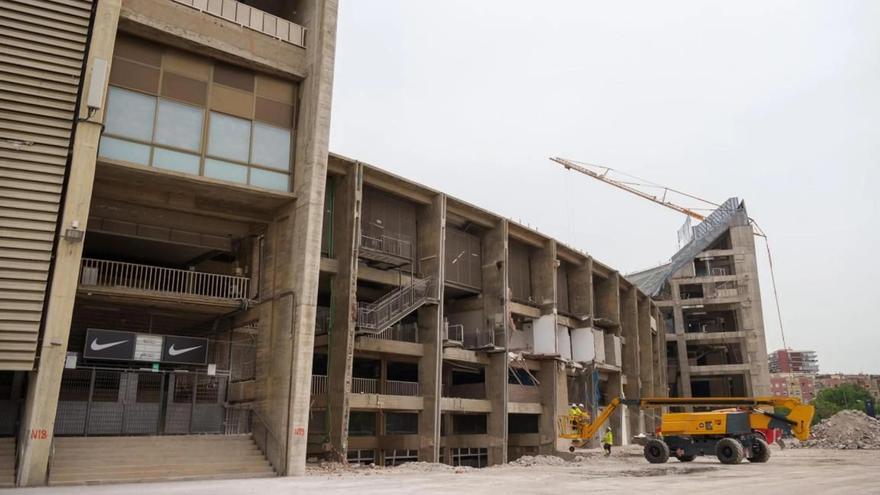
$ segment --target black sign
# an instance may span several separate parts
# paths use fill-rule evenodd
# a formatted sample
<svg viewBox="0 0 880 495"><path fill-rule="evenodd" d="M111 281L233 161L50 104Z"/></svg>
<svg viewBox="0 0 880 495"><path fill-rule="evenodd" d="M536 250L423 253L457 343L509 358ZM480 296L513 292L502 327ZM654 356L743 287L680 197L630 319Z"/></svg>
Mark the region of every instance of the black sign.
<svg viewBox="0 0 880 495"><path fill-rule="evenodd" d="M167 363L202 365L207 364L207 339L201 338L174 336L165 336L163 345L161 361Z"/></svg>
<svg viewBox="0 0 880 495"><path fill-rule="evenodd" d="M133 359L136 341L136 334L131 332L97 329L88 328L86 334L86 339L83 357L87 359L116 360L122 360L127 361Z"/></svg>

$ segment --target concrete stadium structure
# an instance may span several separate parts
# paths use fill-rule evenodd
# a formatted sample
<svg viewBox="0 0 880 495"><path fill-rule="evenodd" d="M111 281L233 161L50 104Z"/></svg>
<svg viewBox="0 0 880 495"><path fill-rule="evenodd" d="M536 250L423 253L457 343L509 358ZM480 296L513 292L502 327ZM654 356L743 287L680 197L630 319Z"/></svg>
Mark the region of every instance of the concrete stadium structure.
<svg viewBox="0 0 880 495"><path fill-rule="evenodd" d="M614 270L580 251L483 209L327 150L337 21L335 0L9 0L0 5L0 120L0 440L0 484L24 486L166 479L303 474L308 456L390 465L414 459L480 467L559 448L557 419L571 402L583 402L596 412L613 397L667 394L665 322L651 298ZM656 427L652 415L622 413L611 420L619 441Z"/></svg>

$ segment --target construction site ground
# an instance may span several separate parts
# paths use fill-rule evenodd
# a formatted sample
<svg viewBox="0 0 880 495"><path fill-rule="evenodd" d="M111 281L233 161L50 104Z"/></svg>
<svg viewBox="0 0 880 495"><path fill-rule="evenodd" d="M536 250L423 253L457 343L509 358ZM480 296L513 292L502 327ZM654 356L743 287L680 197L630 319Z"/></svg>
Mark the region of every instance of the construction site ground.
<svg viewBox="0 0 880 495"><path fill-rule="evenodd" d="M11 490L7 492L31 495L51 494L142 494L146 495L287 494L359 495L450 494L478 494L482 495L582 493L586 490L621 490L613 493L674 493L740 494L757 490L763 493L821 493L825 494L880 493L880 456L876 450L773 449L773 456L767 464L722 465L714 457L702 457L691 463L681 463L673 459L666 464L652 465L644 460L637 446L617 450L610 458L604 458L599 450L584 451L572 461L539 456L528 462L518 462L484 469L458 468L437 464L415 463L394 468L326 466L310 468L306 477L168 482Z"/></svg>

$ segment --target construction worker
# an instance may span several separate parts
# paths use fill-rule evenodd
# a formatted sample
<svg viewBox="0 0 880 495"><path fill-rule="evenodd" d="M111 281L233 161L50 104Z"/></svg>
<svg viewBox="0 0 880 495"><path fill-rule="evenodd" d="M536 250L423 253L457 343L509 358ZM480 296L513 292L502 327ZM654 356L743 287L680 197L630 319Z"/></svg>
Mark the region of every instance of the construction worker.
<svg viewBox="0 0 880 495"><path fill-rule="evenodd" d="M570 404L569 416L571 424L573 431L578 431L582 420L583 412L575 403Z"/></svg>
<svg viewBox="0 0 880 495"><path fill-rule="evenodd" d="M605 451L605 457L610 456L611 452L611 447L613 443L613 436L612 429L609 425L606 430L605 434L603 435L602 442L603 448Z"/></svg>
<svg viewBox="0 0 880 495"><path fill-rule="evenodd" d="M581 422L585 423L590 421L591 417L589 413L586 409L583 403L581 403L577 405L578 408L581 412Z"/></svg>

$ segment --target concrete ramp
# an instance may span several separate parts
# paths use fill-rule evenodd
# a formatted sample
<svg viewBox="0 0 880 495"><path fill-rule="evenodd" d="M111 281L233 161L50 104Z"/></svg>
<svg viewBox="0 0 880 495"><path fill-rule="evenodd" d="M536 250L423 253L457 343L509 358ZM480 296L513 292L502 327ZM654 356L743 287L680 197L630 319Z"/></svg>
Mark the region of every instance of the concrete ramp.
<svg viewBox="0 0 880 495"><path fill-rule="evenodd" d="M219 479L265 477L275 476L273 469L250 435L180 435L182 436L116 437L56 437L49 479L49 485L67 485L203 479Z"/></svg>
<svg viewBox="0 0 880 495"><path fill-rule="evenodd" d="M14 487L15 479L15 439L12 437L0 437L0 488Z"/></svg>

